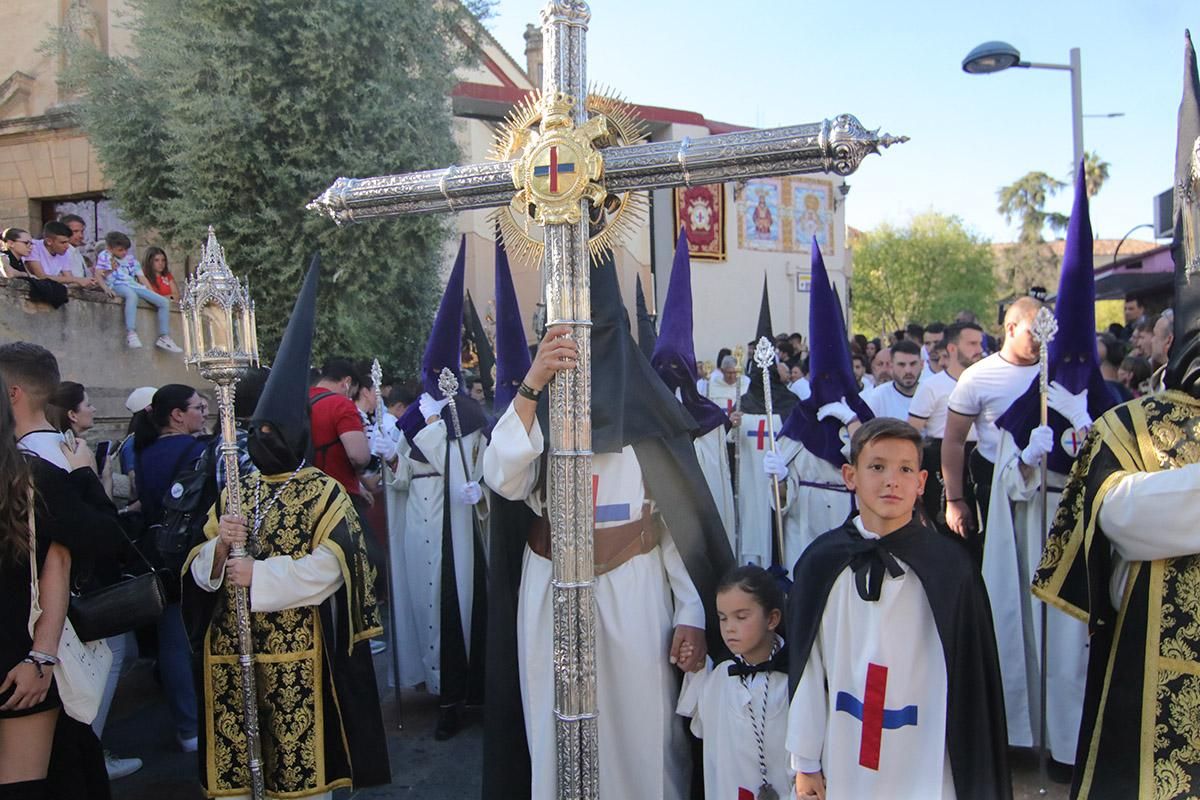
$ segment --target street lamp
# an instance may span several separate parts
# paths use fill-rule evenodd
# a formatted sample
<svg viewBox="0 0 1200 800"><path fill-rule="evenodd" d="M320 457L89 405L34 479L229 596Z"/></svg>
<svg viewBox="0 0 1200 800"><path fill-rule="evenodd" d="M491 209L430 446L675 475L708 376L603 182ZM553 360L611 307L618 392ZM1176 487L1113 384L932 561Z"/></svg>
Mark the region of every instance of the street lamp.
<svg viewBox="0 0 1200 800"><path fill-rule="evenodd" d="M1084 153L1083 140L1080 48L1072 48L1069 52L1069 64L1057 64L1022 61L1018 50L1009 43L997 41L990 41L979 45L967 54L962 63L963 70L970 74L985 74L1002 71L1013 67L1070 71L1071 77L1074 163L1077 167L1082 162Z"/></svg>

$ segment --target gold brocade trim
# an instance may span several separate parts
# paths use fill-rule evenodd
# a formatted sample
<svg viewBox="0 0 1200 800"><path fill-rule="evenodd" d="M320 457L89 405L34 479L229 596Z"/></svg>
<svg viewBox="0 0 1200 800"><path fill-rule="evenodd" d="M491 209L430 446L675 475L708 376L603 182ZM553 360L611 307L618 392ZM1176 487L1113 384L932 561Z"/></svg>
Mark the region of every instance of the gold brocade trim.
<svg viewBox="0 0 1200 800"><path fill-rule="evenodd" d="M1156 747L1145 744L1155 742L1155 729L1160 707L1156 699L1159 684L1160 662L1159 646L1162 624L1148 624L1144 660L1141 708L1139 762L1139 797L1158 796L1154 789ZM1147 618L1148 622L1161 621L1164 561L1155 561L1150 563Z"/></svg>
<svg viewBox="0 0 1200 800"><path fill-rule="evenodd" d="M1136 562L1131 565L1130 573L1127 578L1121 606L1115 626L1112 646L1109 654L1099 706L1102 711L1107 705L1108 694L1111 687L1113 670L1118 646L1126 618L1126 611L1133 587L1139 574L1143 562ZM1093 728L1083 775L1081 779L1078 800L1087 800L1094 775L1101 734L1104 726L1097 724Z"/></svg>

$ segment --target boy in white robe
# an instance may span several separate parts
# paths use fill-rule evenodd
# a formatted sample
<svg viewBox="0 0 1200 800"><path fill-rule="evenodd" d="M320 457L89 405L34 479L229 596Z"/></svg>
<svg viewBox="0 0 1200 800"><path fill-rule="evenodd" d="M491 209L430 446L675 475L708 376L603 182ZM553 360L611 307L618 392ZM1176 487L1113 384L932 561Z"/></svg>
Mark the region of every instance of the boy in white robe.
<svg viewBox="0 0 1200 800"><path fill-rule="evenodd" d="M796 797L931 799L1011 797L1001 689L986 594L963 543L913 521L914 508L924 487L920 434L905 422L883 417L864 424L853 435L850 462L842 469L846 485L854 491L861 515L814 541L796 565L788 613L792 693L786 744L796 771Z"/></svg>

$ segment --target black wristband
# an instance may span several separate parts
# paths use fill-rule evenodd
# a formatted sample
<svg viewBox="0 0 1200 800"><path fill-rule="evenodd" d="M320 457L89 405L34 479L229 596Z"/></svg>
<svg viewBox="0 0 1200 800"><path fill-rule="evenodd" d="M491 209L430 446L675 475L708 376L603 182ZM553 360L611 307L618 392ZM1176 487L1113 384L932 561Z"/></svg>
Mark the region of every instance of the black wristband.
<svg viewBox="0 0 1200 800"><path fill-rule="evenodd" d="M517 391L519 395L537 403L541 392L540 390L535 390L522 380Z"/></svg>

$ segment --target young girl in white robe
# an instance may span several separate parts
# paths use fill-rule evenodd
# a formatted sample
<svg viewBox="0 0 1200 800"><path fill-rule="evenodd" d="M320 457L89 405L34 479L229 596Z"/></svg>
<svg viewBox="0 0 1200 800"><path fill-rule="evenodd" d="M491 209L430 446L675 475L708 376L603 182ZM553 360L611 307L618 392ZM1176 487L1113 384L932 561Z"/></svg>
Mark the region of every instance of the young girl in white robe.
<svg viewBox="0 0 1200 800"><path fill-rule="evenodd" d="M676 711L691 720L691 731L704 741L703 755L705 797L735 800L774 800L791 797L794 779L785 745L789 702L787 665L783 639L774 632L781 622L784 596L775 578L758 565L746 565L730 571L718 586L716 602L721 634L733 657L704 672L687 674Z"/></svg>

